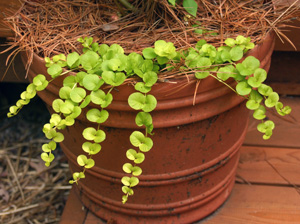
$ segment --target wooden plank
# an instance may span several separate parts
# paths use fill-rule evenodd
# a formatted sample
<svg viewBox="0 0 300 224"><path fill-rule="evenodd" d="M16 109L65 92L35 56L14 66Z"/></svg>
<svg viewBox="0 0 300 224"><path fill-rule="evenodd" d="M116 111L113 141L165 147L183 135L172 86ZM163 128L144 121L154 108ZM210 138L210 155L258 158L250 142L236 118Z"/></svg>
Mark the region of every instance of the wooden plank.
<svg viewBox="0 0 300 224"><path fill-rule="evenodd" d="M300 224L300 195L296 190L290 187L260 186L250 185L236 184L230 197L224 205L212 215L202 221L197 222L197 224L242 224Z"/></svg>
<svg viewBox="0 0 300 224"><path fill-rule="evenodd" d="M300 149L277 148L265 147L251 147L243 146L241 149L240 164L239 162L237 173L237 181L244 183L251 183L282 185L293 186L298 185L300 193Z"/></svg>
<svg viewBox="0 0 300 224"><path fill-rule="evenodd" d="M291 95L296 96L300 96L300 83L285 83L276 82L268 84L279 94Z"/></svg>
<svg viewBox="0 0 300 224"><path fill-rule="evenodd" d="M269 119L273 120L276 126L274 130L273 135L269 140L263 140L261 133L257 131L256 127L259 122L253 119L252 114L250 114L250 121L247 134L243 145L254 146L265 146L272 147L295 148L300 148L300 97L281 97L281 101L282 101L284 105L288 105L292 107L292 112L289 116L282 117L276 114L276 111L274 114L270 113L267 113ZM272 112L272 110L269 111Z"/></svg>

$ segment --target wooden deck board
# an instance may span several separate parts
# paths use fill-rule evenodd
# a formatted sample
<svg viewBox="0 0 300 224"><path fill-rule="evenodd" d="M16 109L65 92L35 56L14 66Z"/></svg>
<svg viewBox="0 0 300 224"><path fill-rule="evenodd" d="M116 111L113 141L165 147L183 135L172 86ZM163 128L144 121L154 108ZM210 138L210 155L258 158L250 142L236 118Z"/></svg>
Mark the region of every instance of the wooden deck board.
<svg viewBox="0 0 300 224"><path fill-rule="evenodd" d="M247 183L257 183L269 185L273 184L276 185L285 185L289 186L298 185L300 186L300 150L298 149L281 148L261 147L250 147L244 146L241 150L241 154L240 161L237 172L237 181Z"/></svg>
<svg viewBox="0 0 300 224"><path fill-rule="evenodd" d="M278 187L272 186L252 185L236 184L230 197L224 205L212 215L200 222L197 223L202 224L247 224L300 224L300 195L294 188L288 187Z"/></svg>

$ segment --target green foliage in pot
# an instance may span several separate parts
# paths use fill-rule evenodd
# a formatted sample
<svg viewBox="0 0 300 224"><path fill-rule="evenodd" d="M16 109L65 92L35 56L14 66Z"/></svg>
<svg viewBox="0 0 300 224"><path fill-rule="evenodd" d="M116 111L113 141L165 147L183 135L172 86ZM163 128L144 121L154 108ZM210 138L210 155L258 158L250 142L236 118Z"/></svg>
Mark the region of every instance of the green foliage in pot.
<svg viewBox="0 0 300 224"><path fill-rule="evenodd" d="M253 117L261 122L257 127L258 131L263 132L263 139L269 139L275 126L273 121L266 119L266 108L274 108L282 116L291 113L291 108L282 104L277 93L273 91L271 87L263 83L267 76L267 72L260 67L260 61L251 55L240 61L248 50L254 48L254 44L247 37L239 36L235 39L227 38L224 45L217 48L203 40L198 41L195 47L185 50L177 50L173 43L162 40L155 41L154 47L143 48L142 54L135 53L125 54L123 48L117 44L108 45L95 43L91 37L79 38L78 41L82 43L83 49L82 53L73 52L67 55L60 54L49 58L45 57L45 63L50 80L47 80L44 74L37 75L21 95L21 99L14 106L10 107L8 117L16 115L23 106L28 104L38 91L43 91L51 81L58 77L64 76L63 85L59 91L59 98L54 100L52 104L53 113L48 124L44 125L43 131L50 142L43 145L41 157L44 161L46 166L50 165L54 158L53 151L59 142L64 141L64 135L60 132L68 126L74 125L76 119L90 103L97 104L97 108L90 109L85 115L89 122L96 124L97 128L91 127L84 129L82 136L86 141L82 144L83 154L77 156L77 163L82 167L82 171L73 173L73 178L70 183L76 183L85 176L86 169L92 168L95 164L93 156L101 151L101 144L106 138L106 133L101 129L103 124L109 117L109 113L106 109L113 101L112 90L121 85L130 77L136 80L134 87L136 91L129 96L128 103L131 108L137 111L135 122L137 126L144 127L144 132L136 130L131 133L129 140L133 146L125 152L129 162L122 165L125 174L121 181L123 185L122 190L124 194L122 200L124 204L134 192L133 188L139 183L139 177L142 173L142 165L147 153L154 144L151 137L153 133L153 125L151 113L156 108L157 100L151 93L151 88L157 84L159 75L171 70L193 76L199 80L212 77L222 83L247 100L246 107L253 111ZM233 78L236 82L236 86L230 86L226 81Z"/></svg>

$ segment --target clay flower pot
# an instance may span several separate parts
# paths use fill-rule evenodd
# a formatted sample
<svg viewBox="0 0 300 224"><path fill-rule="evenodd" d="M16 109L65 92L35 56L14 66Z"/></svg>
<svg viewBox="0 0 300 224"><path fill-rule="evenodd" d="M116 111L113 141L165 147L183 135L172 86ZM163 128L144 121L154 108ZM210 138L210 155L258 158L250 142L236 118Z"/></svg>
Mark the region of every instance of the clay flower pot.
<svg viewBox="0 0 300 224"><path fill-rule="evenodd" d="M139 178L141 183L134 189L135 194L126 204L122 204L121 179L124 175L122 168L123 164L127 162L126 152L130 147L129 137L133 130L138 129L134 121L136 113L127 104L128 95L135 89L130 85L124 85L112 91L115 100L107 109L110 115L108 121L102 125L108 138L102 143L102 151L94 158L97 166L86 171L86 178L80 181L78 185L74 185L83 204L95 214L105 220L112 220L122 224L129 223L189 223L199 220L216 210L229 196L235 181L235 174L239 158L239 149L242 144L246 133L248 121L248 111L244 104L244 98L238 96L226 86L211 77L201 81L194 101L196 82L192 81L188 83L186 79L156 84L151 92L158 100L157 108L152 113L154 126L153 149L146 154L146 158L142 165L143 173ZM82 153L81 146L84 140L81 134L88 122L83 114L76 121L74 126L66 128L63 132L65 139L61 146L68 159L71 171L80 171L75 158ZM274 35L271 33L266 36L264 43L251 50L247 55L253 55L261 61L261 66L268 71L274 44ZM59 78L50 84L45 91L39 92L39 96L43 99L50 108L53 100L57 97L63 79ZM47 75L43 59L35 55L29 71L29 79L40 73ZM23 63L27 61L26 53L22 52Z"/></svg>

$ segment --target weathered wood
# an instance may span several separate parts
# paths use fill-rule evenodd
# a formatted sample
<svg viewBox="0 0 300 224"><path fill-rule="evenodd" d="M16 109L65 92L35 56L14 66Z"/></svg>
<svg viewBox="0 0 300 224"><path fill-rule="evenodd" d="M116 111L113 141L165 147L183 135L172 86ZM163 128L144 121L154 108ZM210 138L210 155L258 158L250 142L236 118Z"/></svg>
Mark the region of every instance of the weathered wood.
<svg viewBox="0 0 300 224"><path fill-rule="evenodd" d="M244 146L241 150L241 155L239 164L237 172L237 182L244 183L252 183L270 185L294 186L297 185L299 186L299 194L300 192L300 149L279 148L263 147L248 147Z"/></svg>
<svg viewBox="0 0 300 224"><path fill-rule="evenodd" d="M294 188L290 187L261 186L253 185L236 184L230 197L226 203L217 211L215 213L204 220L196 223L199 224L272 224L300 224L300 195Z"/></svg>

